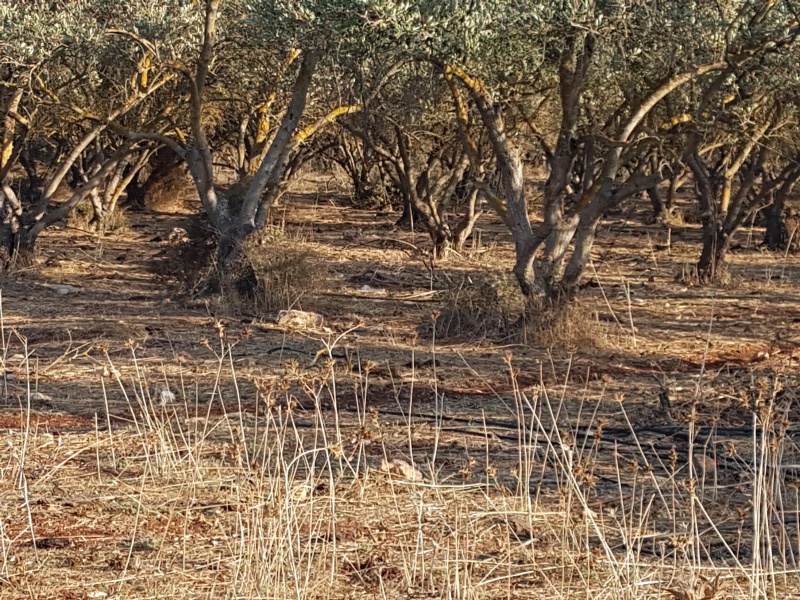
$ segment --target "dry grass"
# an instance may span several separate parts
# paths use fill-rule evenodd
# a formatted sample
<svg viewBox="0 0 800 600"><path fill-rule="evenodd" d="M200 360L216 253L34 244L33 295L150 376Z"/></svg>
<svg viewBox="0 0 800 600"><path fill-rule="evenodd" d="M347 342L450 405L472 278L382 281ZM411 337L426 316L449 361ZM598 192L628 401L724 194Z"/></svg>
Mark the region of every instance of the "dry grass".
<svg viewBox="0 0 800 600"><path fill-rule="evenodd" d="M484 334L473 310L490 312L501 295L451 294L468 277L479 286L481 274L507 267L511 253L500 224L486 224L481 236L493 248L431 266L419 250L425 235L388 231L393 218L331 206L313 195L285 210L288 237L325 265L340 287L294 294L326 317L330 332L287 332L264 320L239 317L207 306L189 311L155 283L141 265L176 224L175 219L135 224L127 237L44 238L42 266L19 283L4 281L5 325L0 330L3 386L0 407L0 598L458 598L713 599L798 597L798 413L796 263L790 255L762 255L752 249L731 255L736 287L697 288L674 278L698 254L696 230L675 228L668 253L649 243L661 230L609 219L594 257L596 286L585 290L576 312L551 339L523 344ZM418 336L420 323L441 322L450 306L478 325L475 335ZM384 460L416 465L423 482L380 471ZM64 298L45 286L55 281L80 289Z"/></svg>
<svg viewBox="0 0 800 600"><path fill-rule="evenodd" d="M521 322L519 337L526 343L547 348L562 348L571 349L580 348L585 351L606 347L611 344L609 338L613 336L613 326L600 322L600 313L597 307L590 307L588 303L577 299L564 306L553 307L545 302L531 301L525 308L525 315ZM612 310L613 318L625 335L629 333Z"/></svg>
<svg viewBox="0 0 800 600"><path fill-rule="evenodd" d="M487 273L479 271L454 277L445 274L446 287L440 310L436 320L435 333L440 339L457 337L501 339L511 335L524 310L525 301L511 275L504 273Z"/></svg>
<svg viewBox="0 0 800 600"><path fill-rule="evenodd" d="M74 210L70 212L66 220L67 227L83 231L91 231L93 226L91 222L94 215L94 211L91 203L88 199L76 206ZM125 207L118 207L107 216L104 233L110 232L125 233L129 228L129 219Z"/></svg>
<svg viewBox="0 0 800 600"><path fill-rule="evenodd" d="M34 349L15 331L2 331L6 380L6 405L16 396L20 406L1 412L4 455L0 468L0 497L5 510L0 525L0 593L5 597L68 598L399 598L665 598L772 598L797 594L798 553L797 432L789 423L797 408L793 377L774 372L751 372L751 383L732 404L744 423L738 428L720 426L703 411L702 386L671 398L668 421L633 424L624 395L570 401L566 386L555 390L543 380L522 388L513 355L504 358L512 386L498 415L454 419L441 395L421 407L412 386L399 391L395 411L374 402L373 363L336 360L336 342L324 342L327 356L304 366L294 359L255 383L251 393L244 395L234 367L237 341L218 325L218 342L206 342L218 365L212 381L168 377L169 366L148 367L133 344L122 354L106 351L95 372L105 403L92 417L71 418L35 410L44 398L37 390L37 373L48 368L27 359ZM381 461L403 458L423 472L425 481L413 482L380 472ZM125 400L115 408L107 399L114 389ZM118 361L132 364L122 373Z"/></svg>
<svg viewBox="0 0 800 600"><path fill-rule="evenodd" d="M226 300L229 307L240 307L263 314L302 306L302 297L310 292L327 287L324 267L310 246L301 240L288 236L281 229L270 228L250 236L243 245L235 272L230 277L230 282L225 287Z"/></svg>

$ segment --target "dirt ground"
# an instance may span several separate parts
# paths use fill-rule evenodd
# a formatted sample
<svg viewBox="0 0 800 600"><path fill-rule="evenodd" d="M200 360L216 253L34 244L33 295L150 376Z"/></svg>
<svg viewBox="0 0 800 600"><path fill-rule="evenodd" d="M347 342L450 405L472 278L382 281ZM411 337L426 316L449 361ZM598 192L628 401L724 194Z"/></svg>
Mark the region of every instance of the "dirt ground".
<svg viewBox="0 0 800 600"><path fill-rule="evenodd" d="M183 226L188 216L130 212L128 229L101 238L66 228L49 232L42 238L38 265L2 280L3 392L0 405L0 598L436 598L440 597L687 598L790 597L797 592L798 525L797 368L800 357L800 265L796 256L763 252L758 228L740 232L730 256L730 282L709 288L691 284L699 237L697 226L675 226L667 248L664 225L646 225L646 203L631 204L605 221L573 322L551 336L523 343L510 316L507 327L472 333L451 320L468 316L471 305L454 293L487 279L508 286L512 247L499 222L485 215L475 241L465 252L431 264L425 234L395 229L396 214L353 209L344 198L322 192L294 196L274 216L275 223L325 269L317 288L298 297L292 307L322 313L327 329L292 331L276 326L274 313L257 314L220 305L217 297L184 298L152 272L174 228ZM392 459L415 465L421 473L386 472ZM712 595L678 596L683 589L699 594L719 575Z"/></svg>

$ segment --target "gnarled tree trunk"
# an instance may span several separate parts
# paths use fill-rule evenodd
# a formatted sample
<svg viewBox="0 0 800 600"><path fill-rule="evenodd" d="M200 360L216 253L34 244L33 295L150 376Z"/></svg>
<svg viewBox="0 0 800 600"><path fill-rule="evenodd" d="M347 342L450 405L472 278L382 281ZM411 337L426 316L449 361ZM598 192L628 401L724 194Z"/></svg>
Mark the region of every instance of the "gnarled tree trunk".
<svg viewBox="0 0 800 600"><path fill-rule="evenodd" d="M667 177L660 167L649 173L639 167L622 178L623 150L637 133L640 124L653 108L672 91L703 74L724 68L727 64L722 62L694 67L667 78L632 109L626 121L622 120L613 139L598 135L586 147L589 154L584 157L584 169L594 169L596 154L601 168L596 172L584 172L578 183L573 180L573 167L579 159L576 133L581 101L594 48L593 34L580 32L570 35L560 60L558 74L562 113L559 133L554 151L550 152L550 174L544 189L544 222L534 227L530 221L520 158L506 134L502 117L484 84L454 65L433 61L442 71L446 79L457 77L466 88L479 113L491 144L502 183L498 190L483 189L511 233L515 247L516 259L513 271L524 294L529 297L541 294L552 305L559 305L573 296L589 261L598 224L605 213L625 198L652 188ZM543 254L537 258L540 248ZM568 202L571 192L574 197Z"/></svg>

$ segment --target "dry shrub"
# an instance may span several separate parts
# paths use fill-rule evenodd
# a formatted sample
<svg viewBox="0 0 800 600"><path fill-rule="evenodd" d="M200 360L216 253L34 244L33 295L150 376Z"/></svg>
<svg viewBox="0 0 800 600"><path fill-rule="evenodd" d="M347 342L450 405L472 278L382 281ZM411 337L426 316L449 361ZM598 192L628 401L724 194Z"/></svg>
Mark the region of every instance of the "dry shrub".
<svg viewBox="0 0 800 600"><path fill-rule="evenodd" d="M167 172L159 177L148 186L144 199L144 205L147 210L164 213L184 213L195 210L198 198L196 188L192 180L187 167L184 163L178 163Z"/></svg>
<svg viewBox="0 0 800 600"><path fill-rule="evenodd" d="M129 230L129 221L127 212L124 207L117 206L106 218L105 227L105 231L125 232Z"/></svg>
<svg viewBox="0 0 800 600"><path fill-rule="evenodd" d="M97 230L97 226L92 222L94 215L94 210L90 200L86 199L77 205L69 214L66 221L68 227L84 231L93 231ZM104 232L124 232L128 230L129 222L128 217L124 208L117 206L106 218L105 227Z"/></svg>
<svg viewBox="0 0 800 600"><path fill-rule="evenodd" d="M223 290L228 301L237 305L244 305L258 312L272 312L297 306L302 296L320 287L320 281L324 280L324 271L307 244L287 236L281 230L267 229L248 237L241 248L235 265L225 277L226 281Z"/></svg>
<svg viewBox="0 0 800 600"><path fill-rule="evenodd" d="M162 282L175 286L180 293L193 294L206 286L215 271L216 237L210 226L202 216L198 215L184 222L184 228L175 228L169 236L167 247L151 264L151 269Z"/></svg>
<svg viewBox="0 0 800 600"><path fill-rule="evenodd" d="M464 275L459 280L448 279L450 284L446 290L446 296L435 323L435 335L441 338L465 336L506 336L515 329L515 324L524 311L525 301L516 282L509 274L501 273L478 272Z"/></svg>
<svg viewBox="0 0 800 600"><path fill-rule="evenodd" d="M659 222L667 226L676 227L684 226L686 222L683 210L679 207L673 206L674 207L665 208L658 216Z"/></svg>
<svg viewBox="0 0 800 600"><path fill-rule="evenodd" d="M280 231L270 229L250 235L242 245L233 264L222 273L216 263L217 240L211 227L199 216L186 221L185 228L176 228L170 236L167 248L153 265L153 270L162 280L176 284L181 293L194 294L201 292L220 293L227 308L234 310L262 311L269 312L296 306L299 299L306 293L318 287L325 274L314 259L311 250L302 242L287 236Z"/></svg>
<svg viewBox="0 0 800 600"><path fill-rule="evenodd" d="M550 348L573 349L579 348L583 350L601 347L605 344L607 337L606 327L601 323L598 312L590 307L585 301L575 299L570 302L554 302L548 299L538 297L528 300L520 333L523 342L533 345Z"/></svg>
<svg viewBox="0 0 800 600"><path fill-rule="evenodd" d="M87 199L78 204L68 215L66 219L66 225L71 228L88 231L90 227L90 223L94 213L93 208L90 201Z"/></svg>
<svg viewBox="0 0 800 600"><path fill-rule="evenodd" d="M737 277L730 271L728 263L723 263L717 266L714 276L710 281L702 281L699 274L697 263L684 263L680 271L675 274L674 282L687 286L698 286L713 285L719 287L727 288L732 287L742 282L741 277Z"/></svg>

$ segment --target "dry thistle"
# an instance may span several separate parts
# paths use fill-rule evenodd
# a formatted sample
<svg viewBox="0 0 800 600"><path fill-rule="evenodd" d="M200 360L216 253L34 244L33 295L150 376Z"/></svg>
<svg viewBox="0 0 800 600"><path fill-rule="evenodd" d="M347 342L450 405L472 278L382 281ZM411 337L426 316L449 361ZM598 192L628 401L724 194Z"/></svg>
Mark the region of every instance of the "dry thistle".
<svg viewBox="0 0 800 600"><path fill-rule="evenodd" d="M736 509L739 522L743 522L749 519L749 514L750 512L748 507L739 507Z"/></svg>
<svg viewBox="0 0 800 600"><path fill-rule="evenodd" d="M668 453L668 460L670 464L671 470L674 472L677 463L678 457L677 451L675 446L671 446Z"/></svg>
<svg viewBox="0 0 800 600"><path fill-rule="evenodd" d="M328 451L334 459L338 459L342 457L344 453L341 444L330 444L326 447Z"/></svg>
<svg viewBox="0 0 800 600"><path fill-rule="evenodd" d="M213 325L213 327L217 333L220 339L223 339L224 335L225 328L225 324L220 320L215 319Z"/></svg>
<svg viewBox="0 0 800 600"><path fill-rule="evenodd" d="M595 440L597 441L601 440L604 426L608 423L608 419L604 417L599 417L596 422L596 426L595 430L594 435Z"/></svg>
<svg viewBox="0 0 800 600"><path fill-rule="evenodd" d="M459 473L464 480L469 480L472 476L472 470L476 464L476 460L471 457L467 457L461 468L460 467Z"/></svg>
<svg viewBox="0 0 800 600"><path fill-rule="evenodd" d="M728 440L725 445L725 455L730 458L735 457L738 453L736 446L735 440Z"/></svg>
<svg viewBox="0 0 800 600"><path fill-rule="evenodd" d="M690 546L692 542L692 537L688 535L676 535L670 537L670 542L673 548L677 550L684 550Z"/></svg>

